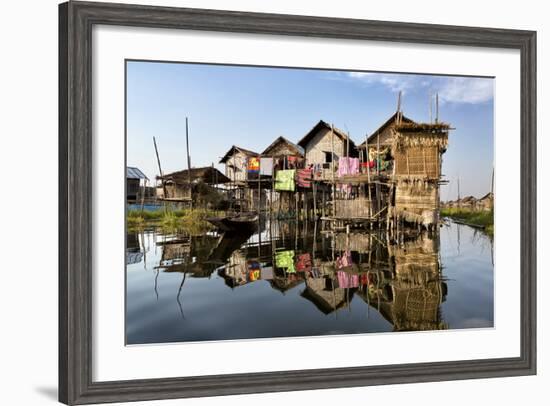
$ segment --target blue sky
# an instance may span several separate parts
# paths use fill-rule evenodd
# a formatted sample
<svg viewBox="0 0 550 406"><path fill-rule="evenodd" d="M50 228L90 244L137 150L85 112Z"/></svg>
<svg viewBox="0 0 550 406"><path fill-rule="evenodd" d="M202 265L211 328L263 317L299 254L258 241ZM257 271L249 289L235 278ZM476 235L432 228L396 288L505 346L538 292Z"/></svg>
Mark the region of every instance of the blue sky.
<svg viewBox="0 0 550 406"><path fill-rule="evenodd" d="M429 121L429 106L430 94L440 94L439 118L456 129L450 133L448 150L443 157L443 173L451 184L442 188L441 196L444 201L456 197L457 178L460 178L461 196L472 195L479 197L490 191L493 162L493 120L494 92L493 79L423 75L354 72L174 63L140 62L127 62L127 162L129 166L138 166L152 181L158 173L152 138L156 137L164 173L186 168L185 131L185 117L189 117L190 149L192 166L197 167L214 164L221 169L218 161L233 144L261 153L280 134L297 143L321 118L348 132L355 143L360 143L395 112L399 90L403 93L402 110L405 115L416 121Z"/></svg>

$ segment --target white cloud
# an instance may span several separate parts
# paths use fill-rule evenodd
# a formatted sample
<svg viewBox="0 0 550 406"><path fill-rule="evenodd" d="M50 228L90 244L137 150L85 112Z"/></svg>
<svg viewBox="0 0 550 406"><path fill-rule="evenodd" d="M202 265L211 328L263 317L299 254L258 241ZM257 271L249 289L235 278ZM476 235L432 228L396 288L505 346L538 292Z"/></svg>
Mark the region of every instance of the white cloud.
<svg viewBox="0 0 550 406"><path fill-rule="evenodd" d="M474 104L483 103L492 100L494 95L494 90L493 79L485 78L428 76L426 75L402 74L360 72L348 72L343 75L339 76L338 79L356 80L366 85L373 85L378 84L386 87L391 91L396 93L400 91L404 94L415 91L420 91L426 94L439 94L439 98L442 103L463 103Z"/></svg>
<svg viewBox="0 0 550 406"><path fill-rule="evenodd" d="M413 75L390 74L365 72L348 72L347 76L352 79L359 80L366 84L374 84L378 83L383 85L390 89L393 92L400 92L405 93L413 89L419 85L417 78Z"/></svg>
<svg viewBox="0 0 550 406"><path fill-rule="evenodd" d="M453 103L465 103L474 104L483 103L492 100L494 96L494 92L493 79L481 78L451 77L453 78L445 78L441 86L437 90L442 101Z"/></svg>

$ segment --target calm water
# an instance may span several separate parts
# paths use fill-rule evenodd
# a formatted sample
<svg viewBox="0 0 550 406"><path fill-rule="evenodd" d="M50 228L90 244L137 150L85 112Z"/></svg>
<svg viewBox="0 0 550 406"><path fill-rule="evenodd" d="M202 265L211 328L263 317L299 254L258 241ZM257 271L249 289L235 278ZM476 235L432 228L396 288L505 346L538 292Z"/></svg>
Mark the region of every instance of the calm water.
<svg viewBox="0 0 550 406"><path fill-rule="evenodd" d="M397 245L388 245L384 234L355 232L349 234L324 232L314 224L278 221L262 226L261 232L250 235L208 235L194 237L151 230L127 234L127 344L133 344L358 333L493 327L493 283L492 242L487 236L469 227L452 223L441 228L439 234L410 236Z"/></svg>

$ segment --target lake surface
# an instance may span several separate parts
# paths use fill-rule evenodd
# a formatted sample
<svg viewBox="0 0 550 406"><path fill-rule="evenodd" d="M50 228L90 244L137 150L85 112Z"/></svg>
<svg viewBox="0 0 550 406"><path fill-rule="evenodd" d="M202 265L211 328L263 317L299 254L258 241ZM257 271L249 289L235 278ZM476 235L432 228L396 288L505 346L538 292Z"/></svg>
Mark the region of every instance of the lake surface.
<svg viewBox="0 0 550 406"><path fill-rule="evenodd" d="M383 232L365 232L335 233L322 231L320 223L288 221L275 221L263 225L252 235L219 235L215 233L194 237L179 233L164 233L159 229L127 233L127 259L126 326L127 344L135 344L361 333L476 328L493 327L494 278L492 260L492 239L471 227L449 223L434 234L422 233L405 237L397 244L389 244Z"/></svg>

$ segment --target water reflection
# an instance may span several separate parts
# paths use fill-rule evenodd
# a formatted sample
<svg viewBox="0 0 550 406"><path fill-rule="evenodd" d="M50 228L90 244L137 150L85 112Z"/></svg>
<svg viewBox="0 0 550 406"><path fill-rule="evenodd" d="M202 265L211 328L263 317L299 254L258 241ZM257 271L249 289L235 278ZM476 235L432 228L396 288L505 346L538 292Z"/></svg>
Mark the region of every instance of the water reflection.
<svg viewBox="0 0 550 406"><path fill-rule="evenodd" d="M421 233L405 236L396 244L390 244L384 232L331 232L322 230L320 224L289 221L266 222L253 234L209 234L195 237L183 234L164 234L158 230L150 230L140 233L129 233L127 239L127 340L129 344L230 339L398 331L438 330L450 328L489 327L493 326L493 291L492 242L488 237L465 226L449 224L435 234Z"/></svg>

